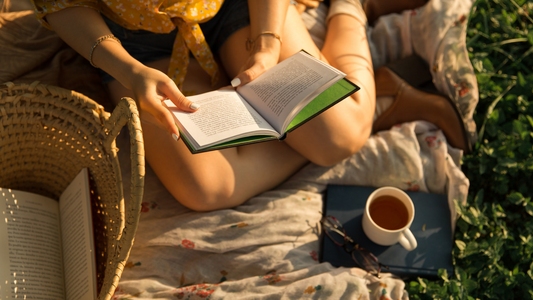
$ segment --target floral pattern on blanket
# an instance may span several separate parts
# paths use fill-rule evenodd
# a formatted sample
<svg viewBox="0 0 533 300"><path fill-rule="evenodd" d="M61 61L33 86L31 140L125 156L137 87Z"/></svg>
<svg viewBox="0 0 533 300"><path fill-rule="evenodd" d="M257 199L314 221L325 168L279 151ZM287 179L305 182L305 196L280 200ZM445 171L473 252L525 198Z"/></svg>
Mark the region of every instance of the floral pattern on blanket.
<svg viewBox="0 0 533 300"><path fill-rule="evenodd" d="M260 278L266 281L270 285L274 285L282 280L282 276L273 272L272 274L264 275L265 276L260 276Z"/></svg>
<svg viewBox="0 0 533 300"><path fill-rule="evenodd" d="M194 242L191 241L187 239L184 239L180 242L182 243L176 246L181 247L188 249L194 249L195 245Z"/></svg>
<svg viewBox="0 0 533 300"><path fill-rule="evenodd" d="M321 285L318 285L314 287L312 286L308 286L308 287L304 292L304 294L313 294L317 291L318 291L322 289Z"/></svg>
<svg viewBox="0 0 533 300"><path fill-rule="evenodd" d="M141 213L146 213L150 211L151 208L152 210L158 208L158 204L154 201L149 201L151 202L142 202L141 205Z"/></svg>
<svg viewBox="0 0 533 300"><path fill-rule="evenodd" d="M178 299L184 299L189 300L192 296L197 296L202 299L209 299L211 298L211 294L215 291L215 289L218 284L211 285L207 284L198 284L200 285L195 285L176 289L174 296Z"/></svg>
<svg viewBox="0 0 533 300"><path fill-rule="evenodd" d="M443 143L438 137L434 136L429 136L425 138L426 144L427 142L428 147L432 148L436 148L440 147Z"/></svg>

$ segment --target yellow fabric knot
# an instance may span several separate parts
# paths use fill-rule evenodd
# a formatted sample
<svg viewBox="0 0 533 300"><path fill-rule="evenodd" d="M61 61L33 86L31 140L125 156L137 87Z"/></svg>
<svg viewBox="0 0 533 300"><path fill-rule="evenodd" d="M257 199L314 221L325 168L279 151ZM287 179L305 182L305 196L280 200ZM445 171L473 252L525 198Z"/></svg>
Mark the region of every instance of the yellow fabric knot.
<svg viewBox="0 0 533 300"><path fill-rule="evenodd" d="M178 28L178 32L174 44L169 68L168 75L178 86L181 89L185 76L189 62L188 50L190 50L200 65L211 77L211 82L213 86L218 82L219 74L218 66L201 30L200 26L196 23L188 23L179 18L174 18L173 21Z"/></svg>
<svg viewBox="0 0 533 300"><path fill-rule="evenodd" d="M178 33L175 39L168 74L181 90L189 62L189 49L200 65L211 77L211 82L213 86L218 82L219 74L218 68L213 55L198 24L209 21L219 10L224 0L204 1L195 1L191 0L179 1L168 1L162 0L156 9L160 14L165 14L170 17L173 23L178 29ZM168 3L168 6L163 6Z"/></svg>

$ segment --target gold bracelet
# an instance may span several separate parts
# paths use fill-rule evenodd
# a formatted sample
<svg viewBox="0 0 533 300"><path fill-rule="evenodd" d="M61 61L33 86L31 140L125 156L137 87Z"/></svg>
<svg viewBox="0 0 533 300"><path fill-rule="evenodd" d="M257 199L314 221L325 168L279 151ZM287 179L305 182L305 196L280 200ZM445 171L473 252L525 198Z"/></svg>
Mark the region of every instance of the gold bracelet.
<svg viewBox="0 0 533 300"><path fill-rule="evenodd" d="M279 41L281 45L282 41L281 36L274 32L269 31L265 31L261 33L253 40L252 40L248 38L246 40L246 49L249 51L253 50L256 40L262 35L270 35L279 40Z"/></svg>
<svg viewBox="0 0 533 300"><path fill-rule="evenodd" d="M114 34L110 34L101 37L96 40L91 49L89 55L89 61L92 66L96 68L98 68L93 62L93 53L96 47L102 42L108 39L110 39L114 40L120 44L121 44L120 40L113 35Z"/></svg>

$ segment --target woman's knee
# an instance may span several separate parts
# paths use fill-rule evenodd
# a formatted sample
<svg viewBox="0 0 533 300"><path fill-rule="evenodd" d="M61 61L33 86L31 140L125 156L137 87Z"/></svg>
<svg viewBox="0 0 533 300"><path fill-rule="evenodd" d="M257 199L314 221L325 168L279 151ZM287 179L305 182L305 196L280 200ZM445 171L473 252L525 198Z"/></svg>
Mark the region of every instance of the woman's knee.
<svg viewBox="0 0 533 300"><path fill-rule="evenodd" d="M189 186L180 186L179 191L171 191L171 192L178 202L191 209L197 211L210 211L220 209L229 208L236 205L232 205L232 197L234 193L234 184L232 181L232 177L228 175L229 176L206 176L202 178L195 178L189 182Z"/></svg>
<svg viewBox="0 0 533 300"><path fill-rule="evenodd" d="M332 166L342 161L359 151L368 138L370 132L359 135L351 134L347 135L343 135L337 138L333 137L331 139L324 141L324 145L311 153L306 157L312 162L321 166Z"/></svg>
<svg viewBox="0 0 533 300"><path fill-rule="evenodd" d="M361 119L359 122L353 122L349 124L345 124L346 126L340 130L332 131L329 134L322 137L320 144L310 148L310 150L306 156L311 162L321 166L330 166L338 163L359 151L364 145L370 136L372 126L371 121L363 123Z"/></svg>

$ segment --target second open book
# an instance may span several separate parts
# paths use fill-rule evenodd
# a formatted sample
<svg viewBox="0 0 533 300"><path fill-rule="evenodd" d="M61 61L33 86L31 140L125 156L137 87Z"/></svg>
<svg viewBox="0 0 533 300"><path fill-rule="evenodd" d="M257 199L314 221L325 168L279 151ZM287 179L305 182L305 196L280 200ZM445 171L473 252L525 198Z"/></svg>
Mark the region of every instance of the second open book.
<svg viewBox="0 0 533 300"><path fill-rule="evenodd" d="M97 284L95 243L92 220L91 195L88 170L84 168L75 178L57 200L37 194L0 187L0 211L2 218L0 222L0 299L48 299L93 300L97 298Z"/></svg>
<svg viewBox="0 0 533 300"><path fill-rule="evenodd" d="M315 58L302 50L270 69L253 81L235 90L231 88L214 91L188 98L202 107L196 112L192 113L179 111L169 99L164 102L172 113L182 134L182 138L192 153L197 153L277 139L282 140L290 132L360 89L356 85L344 78L345 74Z"/></svg>

